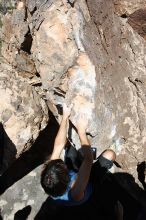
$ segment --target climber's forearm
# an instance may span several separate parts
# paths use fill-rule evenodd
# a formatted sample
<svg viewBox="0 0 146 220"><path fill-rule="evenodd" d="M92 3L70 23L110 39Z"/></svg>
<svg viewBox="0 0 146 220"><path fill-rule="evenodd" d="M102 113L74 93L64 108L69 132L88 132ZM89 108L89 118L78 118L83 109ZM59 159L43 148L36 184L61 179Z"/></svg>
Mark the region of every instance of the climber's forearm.
<svg viewBox="0 0 146 220"><path fill-rule="evenodd" d="M67 131L68 117L65 117L63 116L59 129L59 130L55 139L54 147L53 152L51 158L52 159L57 159L59 158L62 151L66 143L67 135Z"/></svg>

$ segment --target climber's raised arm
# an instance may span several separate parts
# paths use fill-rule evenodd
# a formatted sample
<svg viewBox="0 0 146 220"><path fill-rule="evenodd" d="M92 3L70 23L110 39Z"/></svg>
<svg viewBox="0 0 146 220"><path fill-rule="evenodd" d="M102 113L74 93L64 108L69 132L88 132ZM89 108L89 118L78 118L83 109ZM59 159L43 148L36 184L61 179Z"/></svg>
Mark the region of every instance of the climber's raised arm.
<svg viewBox="0 0 146 220"><path fill-rule="evenodd" d="M80 139L81 145L82 150L84 158L79 170L77 177L73 186L71 190L71 195L73 199L78 201L83 199L84 198L84 194L89 180L91 169L93 161L93 156L90 143L86 134L87 122L87 120L83 117L81 117L78 122L76 127L77 127L78 134Z"/></svg>
<svg viewBox="0 0 146 220"><path fill-rule="evenodd" d="M53 152L51 158L50 158L51 160L58 159L59 159L61 153L66 143L67 135L68 118L69 118L71 111L72 106L68 107L67 107L65 103L63 106L63 114L59 129L57 135L55 139Z"/></svg>

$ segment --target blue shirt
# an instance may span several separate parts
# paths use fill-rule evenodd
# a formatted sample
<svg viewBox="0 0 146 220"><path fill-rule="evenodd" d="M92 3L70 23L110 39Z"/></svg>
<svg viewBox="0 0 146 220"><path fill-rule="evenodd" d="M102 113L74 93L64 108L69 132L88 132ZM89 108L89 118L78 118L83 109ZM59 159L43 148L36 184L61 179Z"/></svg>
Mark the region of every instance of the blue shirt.
<svg viewBox="0 0 146 220"><path fill-rule="evenodd" d="M91 183L88 183L88 184L85 191L84 196L84 198L82 200L78 201L74 201L72 197L70 192L71 186L75 179L76 179L77 173L71 170L70 172L69 170L70 181L67 187L67 189L65 193L61 196L56 197L52 197L55 201L61 204L68 206L74 206L79 205L86 202L88 200L92 193L92 187Z"/></svg>

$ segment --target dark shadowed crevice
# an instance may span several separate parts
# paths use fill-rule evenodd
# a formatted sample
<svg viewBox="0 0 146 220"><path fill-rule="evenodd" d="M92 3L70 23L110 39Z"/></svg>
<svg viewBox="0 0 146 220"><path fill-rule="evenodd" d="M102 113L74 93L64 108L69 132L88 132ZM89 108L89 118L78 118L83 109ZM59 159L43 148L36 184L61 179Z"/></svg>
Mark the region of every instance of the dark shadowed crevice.
<svg viewBox="0 0 146 220"><path fill-rule="evenodd" d="M32 15L37 11L37 7L35 6L33 10L33 11L30 12L31 16Z"/></svg>
<svg viewBox="0 0 146 220"><path fill-rule="evenodd" d="M3 162L3 154L4 148L3 150L4 146L4 131L2 123L0 123L0 170L1 170Z"/></svg>
<svg viewBox="0 0 146 220"><path fill-rule="evenodd" d="M25 36L24 42L22 43L20 49L28 53L29 54L31 54L32 40L33 42L32 34L31 36L30 29Z"/></svg>
<svg viewBox="0 0 146 220"><path fill-rule="evenodd" d="M140 165L139 163L137 167L138 177L139 180L142 184L144 189L146 190L146 184L145 180L146 170L146 162L144 161L140 163Z"/></svg>
<svg viewBox="0 0 146 220"><path fill-rule="evenodd" d="M68 0L67 3L68 3L72 6L70 7L74 7L75 1Z"/></svg>
<svg viewBox="0 0 146 220"><path fill-rule="evenodd" d="M127 14L125 14L125 13L120 16L123 18L127 18L128 17Z"/></svg>
<svg viewBox="0 0 146 220"><path fill-rule="evenodd" d="M7 134L1 122L0 125L0 175L2 175L4 171L9 167L7 166L11 166L11 164L15 161L16 157L16 153L17 153L16 147L12 141Z"/></svg>
<svg viewBox="0 0 146 220"><path fill-rule="evenodd" d="M36 72L36 76L39 77L40 77L40 76L39 72Z"/></svg>

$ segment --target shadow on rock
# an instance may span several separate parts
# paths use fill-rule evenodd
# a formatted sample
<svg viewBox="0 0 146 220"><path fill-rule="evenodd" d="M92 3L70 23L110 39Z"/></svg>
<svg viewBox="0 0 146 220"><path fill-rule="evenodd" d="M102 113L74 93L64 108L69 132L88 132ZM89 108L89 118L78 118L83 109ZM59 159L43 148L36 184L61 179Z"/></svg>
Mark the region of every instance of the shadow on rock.
<svg viewBox="0 0 146 220"><path fill-rule="evenodd" d="M49 197L48 197L44 203L42 204L41 208L38 212L35 218L33 219L36 220L43 220L48 219L52 217L53 219L56 215L57 217L57 207L53 199Z"/></svg>
<svg viewBox="0 0 146 220"><path fill-rule="evenodd" d="M124 220L132 219L133 220L142 220L146 219L146 211L145 213L146 205L146 192L135 182L135 178L131 175L127 173L116 173L112 175L114 176L113 177L115 184L117 192L116 192L119 198L119 200L123 206L124 210ZM140 217L141 215L142 217L142 218Z"/></svg>
<svg viewBox="0 0 146 220"><path fill-rule="evenodd" d="M64 219L68 219L68 217L71 219L81 219L83 215L85 219L91 219L95 216L100 220L114 220L118 219L114 216L116 205L119 201L123 208L124 220L130 220L128 219L137 220L142 220L146 219L145 207L146 205L145 199L146 199L144 190L143 190L137 185L133 176L127 173L118 173L112 174L110 173L108 177L104 181L100 186L97 182L97 190L93 196L91 200L90 200L85 204L75 207L65 207L57 206L54 200L49 197L42 205L35 218L35 220L41 220L56 219L60 218Z"/></svg>
<svg viewBox="0 0 146 220"><path fill-rule="evenodd" d="M8 136L4 128L2 123L0 123L0 174L1 176L3 172L13 163L16 158L16 154L17 152L16 147Z"/></svg>
<svg viewBox="0 0 146 220"><path fill-rule="evenodd" d="M102 218L97 211L97 206L95 206L92 204L87 203L80 206L70 207L58 205L55 202L52 198L48 197L44 203L42 204L41 208L35 217L34 220L42 220L55 219L62 219L66 220L70 219L71 220L75 220L73 219L80 220L83 216L84 218L84 220L89 220L94 218L96 213L96 217L100 220L113 220L115 219L107 218Z"/></svg>
<svg viewBox="0 0 146 220"><path fill-rule="evenodd" d="M15 213L14 220L26 220L31 211L31 206L29 205L20 210Z"/></svg>
<svg viewBox="0 0 146 220"><path fill-rule="evenodd" d="M137 167L138 177L139 181L141 182L145 190L146 190L146 184L145 180L146 176L146 162L144 161L140 163L140 165L139 163Z"/></svg>
<svg viewBox="0 0 146 220"><path fill-rule="evenodd" d="M29 150L25 152L16 160L13 163L3 174L0 178L0 194L4 193L4 191L26 175L31 171L44 162L51 153L53 148L54 140L58 130L58 125L54 117L50 112L50 119L48 124L46 128L42 131L41 131L39 136L36 140L35 142Z"/></svg>

